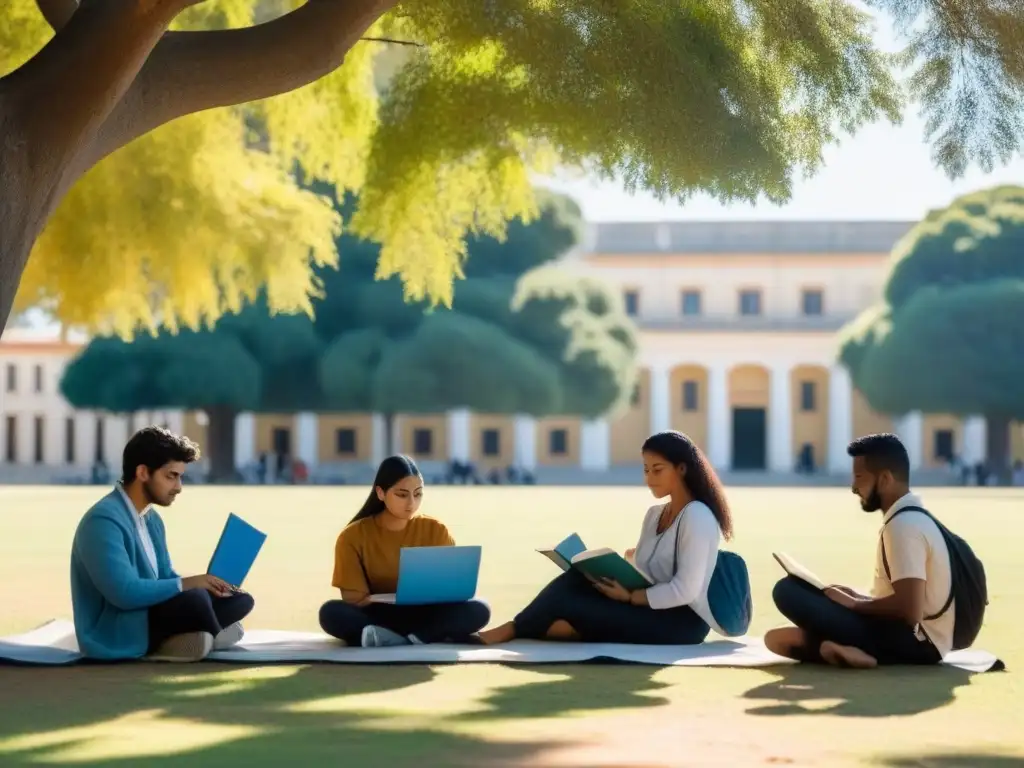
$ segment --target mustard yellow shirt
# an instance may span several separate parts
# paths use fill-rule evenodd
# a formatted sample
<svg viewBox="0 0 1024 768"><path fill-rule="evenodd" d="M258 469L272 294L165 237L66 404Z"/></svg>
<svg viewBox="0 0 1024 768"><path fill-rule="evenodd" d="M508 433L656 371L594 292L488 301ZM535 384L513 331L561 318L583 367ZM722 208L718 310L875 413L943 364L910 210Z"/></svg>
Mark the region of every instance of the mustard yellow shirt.
<svg viewBox="0 0 1024 768"><path fill-rule="evenodd" d="M403 547L441 546L453 546L455 542L445 525L436 519L421 514L411 519L405 529L394 531L386 529L379 524L375 518L366 518L350 524L342 531L336 542L334 570L332 584L335 588L366 594L384 594L397 592L400 551Z"/></svg>

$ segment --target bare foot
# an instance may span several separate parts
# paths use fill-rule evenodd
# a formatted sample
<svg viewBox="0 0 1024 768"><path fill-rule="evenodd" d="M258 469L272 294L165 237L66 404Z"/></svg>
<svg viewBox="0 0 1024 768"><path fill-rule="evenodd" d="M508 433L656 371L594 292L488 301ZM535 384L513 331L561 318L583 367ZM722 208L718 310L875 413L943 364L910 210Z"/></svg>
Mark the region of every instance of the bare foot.
<svg viewBox="0 0 1024 768"><path fill-rule="evenodd" d="M798 658L798 651L806 645L806 636L803 630L796 627L782 627L770 630L765 634L764 641L765 645L771 652L784 657L794 659Z"/></svg>
<svg viewBox="0 0 1024 768"><path fill-rule="evenodd" d="M877 667L877 660L873 657L860 649L852 646L844 646L831 641L824 641L820 647L821 656L827 663L834 666L861 669L870 669Z"/></svg>
<svg viewBox="0 0 1024 768"><path fill-rule="evenodd" d="M493 645L508 642L515 639L515 626L513 622L508 622L488 630L479 632L479 639L486 645Z"/></svg>
<svg viewBox="0 0 1024 768"><path fill-rule="evenodd" d="M573 641L580 640L581 636L576 631L569 623L563 620L556 620L548 629L544 636L550 640Z"/></svg>

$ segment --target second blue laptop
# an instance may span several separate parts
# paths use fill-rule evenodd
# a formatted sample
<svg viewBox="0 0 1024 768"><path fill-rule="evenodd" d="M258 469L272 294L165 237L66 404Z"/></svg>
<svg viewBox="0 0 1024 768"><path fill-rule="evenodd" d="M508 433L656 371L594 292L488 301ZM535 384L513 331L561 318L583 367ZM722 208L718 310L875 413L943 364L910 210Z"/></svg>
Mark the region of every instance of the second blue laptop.
<svg viewBox="0 0 1024 768"><path fill-rule="evenodd" d="M403 605L422 605L466 602L474 597L477 589L482 550L480 546L427 546L401 548L397 592L393 594L379 594L370 596L371 602L388 603Z"/></svg>

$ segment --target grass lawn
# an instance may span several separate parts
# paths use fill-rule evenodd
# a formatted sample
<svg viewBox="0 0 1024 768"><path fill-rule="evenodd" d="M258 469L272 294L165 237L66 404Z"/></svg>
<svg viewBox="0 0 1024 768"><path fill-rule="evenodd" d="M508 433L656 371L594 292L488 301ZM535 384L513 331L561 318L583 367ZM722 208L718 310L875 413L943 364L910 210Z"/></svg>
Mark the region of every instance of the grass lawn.
<svg viewBox="0 0 1024 768"><path fill-rule="evenodd" d="M55 669L0 667L0 766L48 764L150 766L460 765L633 766L863 765L992 768L1024 765L1021 712L1024 690L1015 672L1024 655L1024 560L1018 552L1024 529L1024 493L1012 490L932 489L925 502L974 545L988 568L991 604L979 645L1000 655L1010 672L973 676L950 669L847 671L795 667L759 670L601 666L359 666L335 665L243 667L210 663L186 666L139 664ZM249 627L316 630L318 605L329 598L334 539L366 494L362 488L189 489L165 515L176 567L187 574L204 570L227 511L237 511L271 535L246 585L258 602ZM490 600L496 622L506 620L558 571L533 549L555 543L574 529L592 546L632 547L649 497L644 488L429 488L423 511L446 520L459 543L484 543L481 594ZM862 514L846 489L736 489L731 494L738 536L734 547L747 558L755 591L755 633L780 623L769 596L780 572L769 553L783 547L828 579L857 586L869 585L878 516ZM76 522L102 488L0 488L0 635L23 631L54 617L70 618L67 552Z"/></svg>

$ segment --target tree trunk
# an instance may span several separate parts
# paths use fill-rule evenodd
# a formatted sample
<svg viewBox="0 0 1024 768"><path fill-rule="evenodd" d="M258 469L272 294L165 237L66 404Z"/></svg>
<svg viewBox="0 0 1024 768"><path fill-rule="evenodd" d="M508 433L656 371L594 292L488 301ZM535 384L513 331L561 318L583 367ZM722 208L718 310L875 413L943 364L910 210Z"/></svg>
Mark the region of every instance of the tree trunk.
<svg viewBox="0 0 1024 768"><path fill-rule="evenodd" d="M349 49L378 18L396 4L397 0L309 0L302 6L274 20L245 29L166 33L178 12L202 0L164 0L144 3L121 0L92 0L81 7L75 0L36 0L56 34L32 59L0 80L0 332L5 328L30 251L51 215L72 185L99 160L144 134L187 114L264 99L305 86L340 66Z"/></svg>
<svg viewBox="0 0 1024 768"><path fill-rule="evenodd" d="M200 448L209 455L209 472L207 480L210 483L231 483L239 481L239 474L235 464L235 423L238 411L226 406L216 406L205 410L208 416L207 435L207 445Z"/></svg>
<svg viewBox="0 0 1024 768"><path fill-rule="evenodd" d="M1008 417L988 415L986 419L986 443L987 467L994 477L999 485L1010 485L1012 473L1010 465L1010 427L1011 421Z"/></svg>

